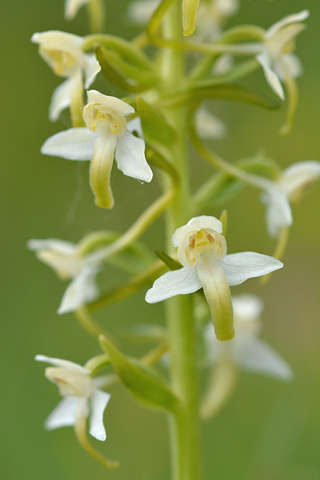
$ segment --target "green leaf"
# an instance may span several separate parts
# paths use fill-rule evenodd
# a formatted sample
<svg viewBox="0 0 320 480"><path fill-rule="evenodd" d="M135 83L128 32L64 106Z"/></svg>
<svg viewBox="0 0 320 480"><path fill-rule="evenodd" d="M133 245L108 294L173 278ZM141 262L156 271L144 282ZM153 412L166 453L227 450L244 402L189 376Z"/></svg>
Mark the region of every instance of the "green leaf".
<svg viewBox="0 0 320 480"><path fill-rule="evenodd" d="M206 100L214 99L215 100L222 100L239 102L271 110L279 108L281 103L266 96L256 92L253 90L237 85L224 85L226 86L202 87L191 88L187 91L175 94L174 96L167 97L159 102L160 106L166 108L171 108L180 105L184 105L187 103L192 104Z"/></svg>
<svg viewBox="0 0 320 480"><path fill-rule="evenodd" d="M99 46L103 46L108 50L116 53L124 60L130 64L139 67L143 70L153 70L153 64L144 52L134 45L133 43L119 37L103 34L92 34L94 35L89 35L84 38L84 42L82 46L83 51L95 50Z"/></svg>
<svg viewBox="0 0 320 480"><path fill-rule="evenodd" d="M164 252L160 250L156 249L154 251L160 260L169 267L170 270L177 270L183 267L182 266L182 265Z"/></svg>
<svg viewBox="0 0 320 480"><path fill-rule="evenodd" d="M200 187L194 195L194 200L198 209L215 207L225 203L241 192L245 185L244 182L234 177L232 177L224 173L218 173L212 177L204 184ZM239 167L244 170L249 172L265 176L273 179L277 178L281 169L274 161L263 157L256 157L254 158L241 160L234 163Z"/></svg>
<svg viewBox="0 0 320 480"><path fill-rule="evenodd" d="M96 55L101 67L101 70L104 75L114 86L123 91L131 93L138 93L146 90L154 86L157 82L156 76L150 71L144 71L124 62L119 56L113 52L108 51L105 47L99 45L96 49Z"/></svg>
<svg viewBox="0 0 320 480"><path fill-rule="evenodd" d="M273 100L266 96L256 92L253 90L237 85L224 85L226 86L221 86L205 88L192 89L191 94L191 98L194 96L195 99L212 99L234 101L238 102L252 105L267 109L275 109L280 107L280 102Z"/></svg>
<svg viewBox="0 0 320 480"><path fill-rule="evenodd" d="M171 146L175 140L177 136L175 129L169 124L157 108L147 102L141 97L137 97L137 108L138 112L141 122L144 135L146 140L152 142L160 143L162 145Z"/></svg>
<svg viewBox="0 0 320 480"><path fill-rule="evenodd" d="M175 411L178 405L178 399L173 393L163 382L153 375L143 366L125 357L113 344L109 339L101 335L100 340L101 347L109 356L115 370L123 384L136 399L145 404L151 407L159 409L163 409L171 412Z"/></svg>

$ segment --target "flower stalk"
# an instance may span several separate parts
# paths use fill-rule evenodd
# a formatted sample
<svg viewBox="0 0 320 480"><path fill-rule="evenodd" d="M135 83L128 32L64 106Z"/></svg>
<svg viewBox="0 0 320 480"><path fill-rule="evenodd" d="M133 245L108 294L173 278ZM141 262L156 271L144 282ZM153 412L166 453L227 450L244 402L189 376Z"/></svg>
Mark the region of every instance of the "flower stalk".
<svg viewBox="0 0 320 480"><path fill-rule="evenodd" d="M172 480L198 480L200 476L200 447L198 382L196 364L196 339L194 319L192 313L192 298L188 296L181 296L167 300L166 309L171 357L171 374L172 388L182 402L182 406L175 415L171 417L170 425L172 456ZM179 135L172 151L172 160L184 181L173 204L168 208L167 219L167 234L169 253L172 249L169 240L174 230L181 225L188 219L190 211L190 190L186 141L186 110L183 105L166 112L168 120L171 124L176 126ZM183 51L165 47L162 52L162 76L168 93L178 90L184 82L185 72L184 55ZM165 18L163 24L163 32L169 43L181 38L181 5L176 1Z"/></svg>

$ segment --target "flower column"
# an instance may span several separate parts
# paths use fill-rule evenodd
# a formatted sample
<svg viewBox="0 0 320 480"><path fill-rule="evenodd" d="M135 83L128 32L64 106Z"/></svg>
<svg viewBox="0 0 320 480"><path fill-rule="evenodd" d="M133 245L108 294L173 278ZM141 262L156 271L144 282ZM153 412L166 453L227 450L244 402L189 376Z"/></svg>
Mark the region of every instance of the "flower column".
<svg viewBox="0 0 320 480"><path fill-rule="evenodd" d="M192 297L188 295L169 299L166 303L166 308L171 356L171 378L174 391L180 398L183 406L180 412L171 421L172 474L173 480L198 480L200 476L199 442L198 385L196 362L196 339L192 309ZM176 200L169 210L167 217L167 248L172 251L171 238L173 232L190 218L190 206L188 161L186 147L186 110L183 106L167 112L167 119L178 130L178 138L172 150L171 160L175 165L181 177L181 188ZM185 77L184 54L177 50L168 48L163 50L162 59L162 74L167 92L173 92L181 88ZM182 18L180 2L175 2L163 22L163 34L169 39L177 39L181 37L182 27L181 18Z"/></svg>

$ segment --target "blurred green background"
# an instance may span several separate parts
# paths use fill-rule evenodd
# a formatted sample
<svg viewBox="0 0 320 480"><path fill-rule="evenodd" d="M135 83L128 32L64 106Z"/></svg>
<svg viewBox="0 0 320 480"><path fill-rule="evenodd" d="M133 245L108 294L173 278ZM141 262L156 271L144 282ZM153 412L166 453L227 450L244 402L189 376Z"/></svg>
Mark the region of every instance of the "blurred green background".
<svg viewBox="0 0 320 480"><path fill-rule="evenodd" d="M25 247L29 238L60 238L77 242L85 233L105 228L124 230L159 191L156 182L143 186L113 170L113 184L116 206L112 212L106 212L94 207L88 183L88 165L42 156L39 150L43 141L54 133L70 126L66 112L56 125L47 120L49 98L59 81L39 56L30 39L33 32L59 29L82 35L88 33L85 9L81 10L75 21L68 23L63 20L63 0L3 0L0 5L0 29L2 40L1 96L2 126L0 130L1 144L2 284L1 382L2 386L1 452L2 456L1 478L8 480L101 480L169 480L167 427L164 416L143 409L132 400L119 385L111 389L113 396L104 416L109 439L101 447L109 458L121 460L122 466L118 471L108 471L84 454L75 439L72 427L47 433L43 428L43 421L59 400L56 388L43 378L43 366L32 360L37 352L82 363L100 351L96 343L83 332L71 315L59 316L55 313L66 285L59 281L51 270L36 260ZM203 426L204 480L320 480L320 387L319 383L320 347L319 297L320 191L319 187L293 208L294 221L284 267L264 289L256 279L233 289L233 293L255 292L265 300L263 337L292 365L296 375L293 383L285 384L253 374L242 373L239 388L220 416ZM225 103L212 103L212 108L229 126L230 136L216 143L215 150L229 160L249 155L261 148L284 167L294 162L320 158L320 49L319 44L320 0L241 0L240 12L229 24L252 23L267 27L285 15L309 8L311 12L307 30L298 37L297 50L306 72L299 80L300 100L296 119L291 135L283 137L277 133L284 119L286 106L273 113L250 107ZM264 209L258 200L257 192L249 188L227 205L229 216L228 251L233 252L250 250L272 255L273 243L267 236L264 223ZM99 317L113 333L137 322L163 322L163 305L150 306L144 303L142 292L130 299L104 310ZM130 38L138 32L125 16L126 0L107 3L107 32ZM192 163L194 186L198 185L211 171L203 162ZM163 247L160 221L158 227L145 235L144 239L150 247ZM260 70L247 81L257 89L272 96ZM115 91L105 89L105 82L100 77L93 87L112 95ZM112 270L109 281L117 279L117 273ZM219 209L210 213L219 216Z"/></svg>

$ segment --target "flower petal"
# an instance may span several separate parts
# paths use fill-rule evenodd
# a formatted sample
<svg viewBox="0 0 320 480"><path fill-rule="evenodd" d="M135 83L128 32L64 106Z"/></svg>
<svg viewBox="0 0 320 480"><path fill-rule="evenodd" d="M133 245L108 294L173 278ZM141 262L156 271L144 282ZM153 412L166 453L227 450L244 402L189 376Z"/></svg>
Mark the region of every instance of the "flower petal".
<svg viewBox="0 0 320 480"><path fill-rule="evenodd" d="M292 165L290 167L283 171L283 173L279 183L280 188L284 191L288 198L295 195L300 189L304 189L304 187L308 187L320 178L320 162L311 160L309 161L299 162Z"/></svg>
<svg viewBox="0 0 320 480"><path fill-rule="evenodd" d="M302 75L303 71L303 68L300 60L295 54L291 53L289 54L281 56L280 69L277 68L277 63L275 64L275 68L276 72L281 79L285 81L285 71L291 78L296 78Z"/></svg>
<svg viewBox="0 0 320 480"><path fill-rule="evenodd" d="M36 355L35 360L40 362L49 363L55 366L80 371L78 372L89 374L90 372L84 367L80 365L70 361L53 357L49 357L44 355L38 354L40 355Z"/></svg>
<svg viewBox="0 0 320 480"><path fill-rule="evenodd" d="M203 216L194 217L185 225L177 229L174 233L172 239L173 246L178 247L181 243L185 236L195 233L200 230L205 229L210 229L214 230L220 234L222 233L222 223L216 218L211 216L207 216L203 215Z"/></svg>
<svg viewBox="0 0 320 480"><path fill-rule="evenodd" d="M45 428L49 430L59 428L65 426L71 426L75 424L77 410L79 405L79 401L84 400L79 397L71 396L66 396L57 406L51 413L48 417L45 422Z"/></svg>
<svg viewBox="0 0 320 480"><path fill-rule="evenodd" d="M253 252L243 252L241 253L228 255L223 259L219 261L224 270L227 281L230 286L238 285L250 278L258 277L269 273L283 267L283 263L273 257Z"/></svg>
<svg viewBox="0 0 320 480"><path fill-rule="evenodd" d="M134 108L130 105L116 97L104 95L98 91L94 90L90 90L88 93L88 103L93 102L107 107L111 110L113 110L119 115L125 116L135 112Z"/></svg>
<svg viewBox="0 0 320 480"><path fill-rule="evenodd" d="M37 258L41 261L53 268L60 278L67 279L75 277L82 271L84 264L84 260L77 255L76 246L70 242L66 242L54 239L49 239L47 240L30 240L28 243L28 247L36 252Z"/></svg>
<svg viewBox="0 0 320 480"><path fill-rule="evenodd" d="M198 134L201 138L206 139L217 139L225 137L227 132L227 128L225 124L219 118L214 115L207 109L202 105L197 111L195 118L195 127Z"/></svg>
<svg viewBox="0 0 320 480"><path fill-rule="evenodd" d="M153 173L145 158L145 143L143 139L136 137L127 131L122 137L119 137L115 154L115 158L119 169L127 176L149 183L152 179Z"/></svg>
<svg viewBox="0 0 320 480"><path fill-rule="evenodd" d="M102 441L106 440L106 433L105 428L103 422L103 417L104 411L110 399L111 395L96 388L91 398L91 405L90 428L89 433L98 440Z"/></svg>
<svg viewBox="0 0 320 480"><path fill-rule="evenodd" d="M233 295L232 300L234 311L234 316L240 318L245 321L252 321L259 318L262 312L263 308L263 303L260 298L252 294L244 294L240 295L234 296Z"/></svg>
<svg viewBox="0 0 320 480"><path fill-rule="evenodd" d="M176 295L193 293L203 287L197 275L195 268L186 268L184 267L178 270L172 271L166 273L155 281L152 288L147 291L145 299L147 303L156 303Z"/></svg>
<svg viewBox="0 0 320 480"><path fill-rule="evenodd" d="M262 67L267 81L270 86L275 93L283 100L285 99L284 92L279 79L278 75L271 69L269 64L269 60L266 54L261 54L256 57L258 61Z"/></svg>
<svg viewBox="0 0 320 480"><path fill-rule="evenodd" d="M41 153L54 156L60 157L71 160L82 160L80 161L90 160L93 155L94 147L99 134L95 134L85 127L74 128L58 133L47 139L41 148Z"/></svg>
<svg viewBox="0 0 320 480"><path fill-rule="evenodd" d="M65 0L65 17L67 20L71 20L75 17L78 12L79 8L87 3L88 3L89 0Z"/></svg>
<svg viewBox="0 0 320 480"><path fill-rule="evenodd" d="M70 106L71 98L71 81L69 77L55 89L52 96L50 105L49 110L49 119L52 121L57 121L61 112L66 108Z"/></svg>
<svg viewBox="0 0 320 480"><path fill-rule="evenodd" d="M85 75L85 87L87 90L94 81L96 76L100 71L101 67L94 54L93 55L89 54L85 54L85 63L84 67Z"/></svg>
<svg viewBox="0 0 320 480"><path fill-rule="evenodd" d="M292 216L291 207L288 199L285 193L281 192L277 187L270 189L263 194L260 198L263 204L266 205L266 220L267 228L268 232L271 237L278 237L282 228L287 227L292 225Z"/></svg>
<svg viewBox="0 0 320 480"><path fill-rule="evenodd" d="M113 207L114 201L110 183L110 180L114 157L114 153L117 143L118 137L109 132L101 131L95 145L90 167L90 185L95 197L95 203L100 207L109 209Z"/></svg>
<svg viewBox="0 0 320 480"><path fill-rule="evenodd" d="M293 373L290 367L271 347L261 340L252 335L243 335L239 341L234 343L234 355L236 363L244 369L250 371L257 372L284 380L291 380L293 376Z"/></svg>
<svg viewBox="0 0 320 480"><path fill-rule="evenodd" d="M147 24L151 17L154 12L160 3L159 0L137 0L130 3L128 7L128 16L135 24L142 25Z"/></svg>
<svg viewBox="0 0 320 480"><path fill-rule="evenodd" d="M307 19L309 15L309 11L308 10L304 10L296 14L291 14L285 17L279 21L277 22L268 29L266 34L265 37L267 39L271 37L276 33L286 26L294 23L303 21Z"/></svg>
<svg viewBox="0 0 320 480"><path fill-rule="evenodd" d="M67 255L72 255L76 253L76 245L70 242L64 241L57 239L46 239L42 240L34 239L29 240L27 245L29 249L34 251L43 250L51 250Z"/></svg>
<svg viewBox="0 0 320 480"><path fill-rule="evenodd" d="M99 294L99 291L95 283L95 277L99 269L92 267L85 267L81 274L76 277L70 284L66 290L64 294L59 308L57 313L61 314L73 311L85 304L96 299Z"/></svg>
<svg viewBox="0 0 320 480"><path fill-rule="evenodd" d="M133 133L135 130L142 139L143 137L143 132L140 118L138 117L136 117L128 122L127 123L127 130L132 133Z"/></svg>

